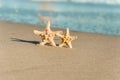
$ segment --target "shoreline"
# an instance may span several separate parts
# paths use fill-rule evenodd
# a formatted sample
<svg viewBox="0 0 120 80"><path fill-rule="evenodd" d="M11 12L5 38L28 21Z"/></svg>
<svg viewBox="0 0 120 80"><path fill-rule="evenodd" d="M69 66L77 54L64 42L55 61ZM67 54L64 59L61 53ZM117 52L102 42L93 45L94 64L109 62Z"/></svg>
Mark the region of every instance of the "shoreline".
<svg viewBox="0 0 120 80"><path fill-rule="evenodd" d="M82 31L70 30L72 32L83 33L87 34L91 34L95 35L93 34L97 35L110 36L114 36L119 37L120 35L110 34L101 33L93 32L86 32ZM0 20L0 22L4 23L17 24L21 24L31 26L42 28L44 29L45 26L41 26L32 24L22 23L9 21ZM51 29L56 30L61 30L65 31L65 27L63 30L63 28L59 28L51 27Z"/></svg>

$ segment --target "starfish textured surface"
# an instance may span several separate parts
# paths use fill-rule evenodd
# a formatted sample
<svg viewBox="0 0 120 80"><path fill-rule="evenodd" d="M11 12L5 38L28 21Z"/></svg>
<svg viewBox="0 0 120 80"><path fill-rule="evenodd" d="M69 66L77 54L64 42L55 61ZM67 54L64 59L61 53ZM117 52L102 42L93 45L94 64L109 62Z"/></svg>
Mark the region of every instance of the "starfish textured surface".
<svg viewBox="0 0 120 80"><path fill-rule="evenodd" d="M61 47L63 46L66 45L71 48L72 48L72 43L71 42L76 39L77 39L77 36L70 36L69 28L67 28L66 31L67 32L63 35L58 34L58 35L61 39L62 41L60 45L58 46Z"/></svg>
<svg viewBox="0 0 120 80"><path fill-rule="evenodd" d="M42 31L34 30L34 34L39 35L37 36L41 36L42 39L40 45L44 45L48 43L52 45L52 46L56 46L55 42L54 41L54 36L55 38L56 34L59 34L63 32L61 31L53 31L55 32L51 31L50 26L50 21L47 21L46 27L44 31Z"/></svg>

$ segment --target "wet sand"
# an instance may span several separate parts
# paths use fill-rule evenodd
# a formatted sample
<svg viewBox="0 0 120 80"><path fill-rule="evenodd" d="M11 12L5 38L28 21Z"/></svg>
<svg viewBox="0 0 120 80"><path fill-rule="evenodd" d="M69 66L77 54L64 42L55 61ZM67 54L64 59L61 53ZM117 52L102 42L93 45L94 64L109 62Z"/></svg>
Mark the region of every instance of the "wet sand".
<svg viewBox="0 0 120 80"><path fill-rule="evenodd" d="M37 36L33 34L33 30L35 29L39 30L43 30L44 28L37 27L37 26L22 24L6 22L1 21L0 24L0 80L119 80L120 78L120 36L101 35L99 34L83 33L79 32L71 31L71 35L77 35L78 39L72 42L73 46L73 49L65 48L66 47L61 48L57 47L52 47L47 45L45 46L41 46L37 45L39 44L40 37ZM59 44L60 41L59 38L55 38L56 43ZM52 29L55 30L59 30L57 29Z"/></svg>

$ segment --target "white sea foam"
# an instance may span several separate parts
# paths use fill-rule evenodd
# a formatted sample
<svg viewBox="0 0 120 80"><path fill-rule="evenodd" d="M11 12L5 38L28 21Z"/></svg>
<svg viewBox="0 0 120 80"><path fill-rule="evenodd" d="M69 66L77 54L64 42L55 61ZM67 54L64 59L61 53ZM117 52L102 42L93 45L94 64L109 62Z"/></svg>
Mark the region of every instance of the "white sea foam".
<svg viewBox="0 0 120 80"><path fill-rule="evenodd" d="M65 1L63 2L76 2L80 3L78 2L83 3L92 3L96 4L94 3L99 4L111 4L118 5L119 4L120 6L120 0L31 0L34 1L50 1L61 2Z"/></svg>
<svg viewBox="0 0 120 80"><path fill-rule="evenodd" d="M118 4L116 5L120 4L120 0L72 0L70 1L76 2L89 3L98 3L102 4L100 3L105 4L115 4L113 5Z"/></svg>

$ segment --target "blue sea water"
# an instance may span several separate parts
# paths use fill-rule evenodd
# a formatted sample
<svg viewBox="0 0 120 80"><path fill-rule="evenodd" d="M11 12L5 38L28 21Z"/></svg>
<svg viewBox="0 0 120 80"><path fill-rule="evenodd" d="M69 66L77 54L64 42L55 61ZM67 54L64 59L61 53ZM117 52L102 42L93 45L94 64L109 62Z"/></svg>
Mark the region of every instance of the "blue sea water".
<svg viewBox="0 0 120 80"><path fill-rule="evenodd" d="M51 27L60 28L64 28L68 27L72 30L83 32L87 32L98 33L114 35L120 35L120 6L118 5L97 4L86 3L82 3L64 2L38 2L19 0L2 0L4 1L0 1L1 2L0 7L0 20L15 22L20 23L37 25L38 26L45 26L45 22L43 21L38 21L41 16L37 15L40 14L44 16L49 16L51 20Z"/></svg>

